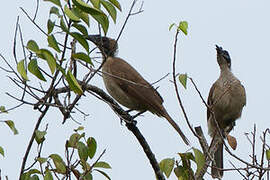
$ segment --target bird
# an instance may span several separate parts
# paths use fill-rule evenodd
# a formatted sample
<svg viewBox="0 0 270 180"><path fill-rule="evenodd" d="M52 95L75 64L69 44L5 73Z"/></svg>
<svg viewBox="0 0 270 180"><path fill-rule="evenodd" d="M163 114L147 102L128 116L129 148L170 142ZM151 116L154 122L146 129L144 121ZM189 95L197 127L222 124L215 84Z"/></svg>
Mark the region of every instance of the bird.
<svg viewBox="0 0 270 180"><path fill-rule="evenodd" d="M246 94L244 86L241 83L234 75L231 70L231 59L228 51L224 50L216 44L217 57L217 61L219 65L220 69L220 75L219 77L212 86L210 90L207 103L209 107L207 110L207 115L208 133L214 140L214 136L220 139L220 134L216 125L218 124L222 136L221 138L225 139L229 132L234 128L236 120L241 117L243 107L246 105ZM212 165L211 174L213 178L223 178L223 140L218 145L217 150L214 154L214 161L215 161Z"/></svg>
<svg viewBox="0 0 270 180"><path fill-rule="evenodd" d="M157 116L166 118L168 121L178 133L181 137L186 145L189 145L189 141L175 121L172 119L162 104L163 103L163 99L156 89L141 76L137 70L124 60L116 56L118 49L118 44L116 40L111 38L99 35L90 35L85 38L89 40L97 46L103 55L102 77L107 91L117 102L131 110L135 110L141 112L149 111Z"/></svg>

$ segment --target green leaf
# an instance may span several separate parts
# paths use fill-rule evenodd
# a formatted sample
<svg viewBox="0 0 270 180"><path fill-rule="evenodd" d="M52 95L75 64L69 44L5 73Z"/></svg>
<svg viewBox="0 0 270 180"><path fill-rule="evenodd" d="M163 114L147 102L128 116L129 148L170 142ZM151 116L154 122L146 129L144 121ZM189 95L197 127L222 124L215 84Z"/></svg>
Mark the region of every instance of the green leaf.
<svg viewBox="0 0 270 180"><path fill-rule="evenodd" d="M66 74L65 69L64 69L58 64L56 64L57 69L62 73L65 78L66 76Z"/></svg>
<svg viewBox="0 0 270 180"><path fill-rule="evenodd" d="M195 160L195 159L192 153L178 153L181 158L182 164L183 167L186 168L190 168L191 164L190 160L196 161Z"/></svg>
<svg viewBox="0 0 270 180"><path fill-rule="evenodd" d="M46 161L47 163L47 158L44 158L38 157L36 160L41 164L45 163Z"/></svg>
<svg viewBox="0 0 270 180"><path fill-rule="evenodd" d="M78 140L79 142L80 136L78 133L75 133L71 135L68 142L68 146L71 147L76 148L77 146L76 147Z"/></svg>
<svg viewBox="0 0 270 180"><path fill-rule="evenodd" d="M181 30L186 36L188 34L188 30L187 32L188 26L188 22L186 21L182 21L179 23L178 30Z"/></svg>
<svg viewBox="0 0 270 180"><path fill-rule="evenodd" d="M44 180L53 180L53 177L51 171L47 170L46 170L44 178Z"/></svg>
<svg viewBox="0 0 270 180"><path fill-rule="evenodd" d="M68 7L69 6L65 5L64 10L64 12L69 18L70 19L77 22L80 21L80 18L75 15Z"/></svg>
<svg viewBox="0 0 270 180"><path fill-rule="evenodd" d="M49 14L54 14L58 16L59 18L60 16L59 9L57 7L53 6L54 7L51 7Z"/></svg>
<svg viewBox="0 0 270 180"><path fill-rule="evenodd" d="M270 149L266 150L266 157L269 162L270 158L270 150L268 150Z"/></svg>
<svg viewBox="0 0 270 180"><path fill-rule="evenodd" d="M91 172L88 172L83 178L83 180L93 180L93 178Z"/></svg>
<svg viewBox="0 0 270 180"><path fill-rule="evenodd" d="M122 11L122 9L120 3L116 0L109 0L113 5L121 11Z"/></svg>
<svg viewBox="0 0 270 180"><path fill-rule="evenodd" d="M84 131L81 135L80 133L80 138L84 138L85 137L85 133Z"/></svg>
<svg viewBox="0 0 270 180"><path fill-rule="evenodd" d="M94 166L96 168L102 168L111 169L111 167L108 163L103 161L101 161L97 162Z"/></svg>
<svg viewBox="0 0 270 180"><path fill-rule="evenodd" d="M175 168L174 171L175 174L178 178L178 180L187 180L191 179L188 177L190 177L189 173L189 169L187 168L182 167L184 166L179 166Z"/></svg>
<svg viewBox="0 0 270 180"><path fill-rule="evenodd" d="M61 52L60 47L59 49L58 43L53 35L49 35L47 39L49 46L51 47L59 53Z"/></svg>
<svg viewBox="0 0 270 180"><path fill-rule="evenodd" d="M73 33L70 33L72 37L73 37L84 47L87 52L89 52L89 45L85 38L84 37L84 36L79 33L75 32L71 32Z"/></svg>
<svg viewBox="0 0 270 180"><path fill-rule="evenodd" d="M47 26L48 34L49 34L53 31L55 24L55 22L53 22L49 19L47 22Z"/></svg>
<svg viewBox="0 0 270 180"><path fill-rule="evenodd" d="M26 47L30 50L34 52L40 51L39 50L39 48L37 44L34 40L29 40Z"/></svg>
<svg viewBox="0 0 270 180"><path fill-rule="evenodd" d="M86 28L84 28L86 27L82 25L77 23L73 23L72 26L74 27L82 33L83 35L88 36L88 32Z"/></svg>
<svg viewBox="0 0 270 180"><path fill-rule="evenodd" d="M115 23L116 23L117 13L116 9L115 8L111 3L104 0L100 0L100 1L103 6L107 11L112 18L114 22Z"/></svg>
<svg viewBox="0 0 270 180"><path fill-rule="evenodd" d="M23 173L21 179L19 180L29 180L30 179L30 175L26 172L27 173Z"/></svg>
<svg viewBox="0 0 270 180"><path fill-rule="evenodd" d="M80 52L78 53L72 54L72 56L74 59L78 59L90 64L93 65L93 64L89 56L86 54L82 52Z"/></svg>
<svg viewBox="0 0 270 180"><path fill-rule="evenodd" d="M74 129L75 132L84 130L84 127L82 126L80 126L76 129Z"/></svg>
<svg viewBox="0 0 270 180"><path fill-rule="evenodd" d="M79 84L76 79L73 75L69 69L66 76L66 79L69 85L71 90L75 92L77 94L82 95L83 93L83 92L80 85Z"/></svg>
<svg viewBox="0 0 270 180"><path fill-rule="evenodd" d="M6 106L0 106L0 112L4 113L8 113L8 112L5 107Z"/></svg>
<svg viewBox="0 0 270 180"><path fill-rule="evenodd" d="M67 27L63 19L63 17L61 17L60 24L61 29L65 32L68 33L69 32Z"/></svg>
<svg viewBox="0 0 270 180"><path fill-rule="evenodd" d="M109 21L106 15L107 14L105 14L100 10L96 8L89 6L88 4L81 0L72 0L73 3L80 9L85 12L89 14L99 23L100 23L105 34L107 33L109 25Z"/></svg>
<svg viewBox="0 0 270 180"><path fill-rule="evenodd" d="M80 160L87 161L88 157L88 150L85 144L81 142L79 142L77 143L78 155L79 153Z"/></svg>
<svg viewBox="0 0 270 180"><path fill-rule="evenodd" d="M93 137L89 137L87 140L88 152L88 154L91 160L93 158L96 152L97 147L97 143L95 139Z"/></svg>
<svg viewBox="0 0 270 180"><path fill-rule="evenodd" d="M17 65L17 69L22 78L27 81L28 80L29 80L27 76L25 65L25 63L24 59L20 61Z"/></svg>
<svg viewBox="0 0 270 180"><path fill-rule="evenodd" d="M184 161L183 157L184 158L188 160L193 160L195 163L195 158L191 152L186 152L188 153L178 153L181 158L182 161Z"/></svg>
<svg viewBox="0 0 270 180"><path fill-rule="evenodd" d="M199 150L195 148L193 148L193 149L195 156L195 161L197 165L197 169L196 172L200 172L203 167L205 163L205 157L203 153Z"/></svg>
<svg viewBox="0 0 270 180"><path fill-rule="evenodd" d="M90 0L92 4L95 8L100 9L100 0Z"/></svg>
<svg viewBox="0 0 270 180"><path fill-rule="evenodd" d="M49 50L45 49L40 49L39 53L42 55L47 62L51 71L51 72L53 75L56 69L56 60L53 55Z"/></svg>
<svg viewBox="0 0 270 180"><path fill-rule="evenodd" d="M18 131L15 127L15 125L13 121L11 120L5 120L7 121L3 121L9 126L9 128L13 131L14 135L18 134Z"/></svg>
<svg viewBox="0 0 270 180"><path fill-rule="evenodd" d="M53 161L55 166L58 173L65 174L66 174L66 166L64 162L61 157L62 156L60 156L57 154L52 154L49 156Z"/></svg>
<svg viewBox="0 0 270 180"><path fill-rule="evenodd" d="M171 31L171 29L177 24L174 23L169 26L169 31Z"/></svg>
<svg viewBox="0 0 270 180"><path fill-rule="evenodd" d="M98 169L96 169L94 170L100 173L104 176L109 180L111 180L111 179L105 172Z"/></svg>
<svg viewBox="0 0 270 180"><path fill-rule="evenodd" d="M27 172L28 173L31 175L34 174L41 174L41 172L37 169L32 169Z"/></svg>
<svg viewBox="0 0 270 180"><path fill-rule="evenodd" d="M161 171L165 173L165 174L168 179L173 169L175 161L173 158L165 158L167 159L163 159L159 164Z"/></svg>
<svg viewBox="0 0 270 180"><path fill-rule="evenodd" d="M43 1L48 1L53 3L58 6L61 7L61 5L60 0L45 0Z"/></svg>
<svg viewBox="0 0 270 180"><path fill-rule="evenodd" d="M34 175L30 177L30 180L39 180L39 177L36 175Z"/></svg>
<svg viewBox="0 0 270 180"><path fill-rule="evenodd" d="M73 13L78 17L84 21L87 25L88 27L89 25L89 15L85 12L84 12L80 9L76 7L75 6L72 10Z"/></svg>
<svg viewBox="0 0 270 180"><path fill-rule="evenodd" d="M23 173L22 178L21 176L20 180L39 180L38 176L35 174L40 174L42 173L38 170L36 169L32 169L27 172ZM33 175L34 174L36 175ZM31 176L32 175L34 176Z"/></svg>
<svg viewBox="0 0 270 180"><path fill-rule="evenodd" d="M92 7L88 5L88 4L81 0L72 0L72 1L78 8L87 13L91 15L99 15L103 14L102 11L98 10L100 9L94 8Z"/></svg>
<svg viewBox="0 0 270 180"><path fill-rule="evenodd" d="M47 132L46 131L42 131L36 130L35 133L35 139L38 144L42 143L45 139L45 136Z"/></svg>
<svg viewBox="0 0 270 180"><path fill-rule="evenodd" d="M100 15L92 15L93 18L100 24L101 24L101 26L103 30L105 35L106 35L109 27L109 22L108 17L104 14Z"/></svg>
<svg viewBox="0 0 270 180"><path fill-rule="evenodd" d="M0 153L4 158L4 151L3 147L0 146Z"/></svg>
<svg viewBox="0 0 270 180"><path fill-rule="evenodd" d="M187 79L187 74L180 74L179 76L179 80L181 84L182 84L185 89L186 89Z"/></svg>
<svg viewBox="0 0 270 180"><path fill-rule="evenodd" d="M43 75L39 69L37 62L37 60L35 59L31 59L28 65L28 68L29 72L30 72L34 75L41 80L46 82L46 80Z"/></svg>

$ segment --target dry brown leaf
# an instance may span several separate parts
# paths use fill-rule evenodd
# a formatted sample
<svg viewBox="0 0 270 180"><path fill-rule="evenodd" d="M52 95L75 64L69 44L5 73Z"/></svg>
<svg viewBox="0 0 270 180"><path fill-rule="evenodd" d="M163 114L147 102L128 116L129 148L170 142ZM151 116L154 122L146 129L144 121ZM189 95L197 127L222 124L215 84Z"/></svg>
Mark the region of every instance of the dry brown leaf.
<svg viewBox="0 0 270 180"><path fill-rule="evenodd" d="M228 135L227 134L227 139L228 143L231 147L234 151L237 147L237 141L235 137Z"/></svg>

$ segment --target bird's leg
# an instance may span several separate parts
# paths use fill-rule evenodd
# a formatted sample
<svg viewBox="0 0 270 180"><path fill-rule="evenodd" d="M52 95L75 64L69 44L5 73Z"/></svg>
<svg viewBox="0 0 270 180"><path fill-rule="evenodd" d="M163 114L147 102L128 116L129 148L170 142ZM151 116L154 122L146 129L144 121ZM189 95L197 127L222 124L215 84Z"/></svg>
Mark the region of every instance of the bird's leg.
<svg viewBox="0 0 270 180"><path fill-rule="evenodd" d="M131 117L133 117L133 119L134 119L142 114L146 112L146 110L145 110L143 111L142 111Z"/></svg>
<svg viewBox="0 0 270 180"><path fill-rule="evenodd" d="M133 120L133 117L131 121L130 120L122 119L123 118L119 119L122 121L120 121L122 126L123 121L128 124L132 124L136 125L137 123L137 121L135 120Z"/></svg>
<svg viewBox="0 0 270 180"><path fill-rule="evenodd" d="M133 116L132 117L132 121L128 121L124 119L123 119L125 122L130 124L131 123L135 125L137 124L137 121L135 120L134 119L139 116L145 112L147 111L145 110L143 111L142 111ZM132 109L125 111L128 113L134 110ZM121 122L122 124L122 120L121 118Z"/></svg>
<svg viewBox="0 0 270 180"><path fill-rule="evenodd" d="M130 116L132 117L132 120L128 120L120 118L120 122L122 126L123 120L125 123L132 124L136 125L138 123L136 122L138 121L134 120L137 116L141 114L142 113L139 113L134 116ZM130 109L126 111L124 111L128 114L135 109ZM142 112L143 113L146 111Z"/></svg>
<svg viewBox="0 0 270 180"><path fill-rule="evenodd" d="M134 111L134 109L130 109L125 112L129 113L131 112Z"/></svg>

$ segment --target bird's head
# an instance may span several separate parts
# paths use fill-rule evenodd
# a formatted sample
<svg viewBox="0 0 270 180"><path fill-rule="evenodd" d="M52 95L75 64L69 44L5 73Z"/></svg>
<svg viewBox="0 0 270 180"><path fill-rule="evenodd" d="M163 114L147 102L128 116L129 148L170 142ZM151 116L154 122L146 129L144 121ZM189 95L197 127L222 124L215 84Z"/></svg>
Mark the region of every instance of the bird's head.
<svg viewBox="0 0 270 180"><path fill-rule="evenodd" d="M216 44L217 58L218 63L221 67L221 65L227 65L227 66L230 70L231 66L231 59L229 53L225 50L222 49L222 47L220 47L217 45Z"/></svg>
<svg viewBox="0 0 270 180"><path fill-rule="evenodd" d="M108 56L114 57L116 54L118 49L118 45L117 43L114 39L98 35L89 35L89 36L85 38L87 39L94 43L100 50L103 54L103 55Z"/></svg>

